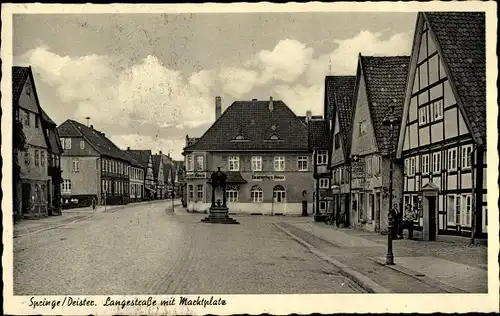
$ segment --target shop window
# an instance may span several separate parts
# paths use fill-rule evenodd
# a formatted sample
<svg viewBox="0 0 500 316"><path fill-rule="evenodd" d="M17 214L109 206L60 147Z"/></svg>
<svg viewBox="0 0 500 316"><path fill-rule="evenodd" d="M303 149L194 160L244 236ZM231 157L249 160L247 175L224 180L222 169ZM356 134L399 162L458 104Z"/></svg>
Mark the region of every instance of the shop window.
<svg viewBox="0 0 500 316"><path fill-rule="evenodd" d="M285 203L286 201L286 196L284 187L280 185L276 185L273 189L273 196L274 202L279 203Z"/></svg>
<svg viewBox="0 0 500 316"><path fill-rule="evenodd" d="M263 201L263 193L262 188L261 188L258 186L252 186L251 191L251 199L253 203L262 203Z"/></svg>
<svg viewBox="0 0 500 316"><path fill-rule="evenodd" d="M227 190L226 191L226 196L227 202L238 202L239 195L238 192L238 187L234 186L228 186Z"/></svg>

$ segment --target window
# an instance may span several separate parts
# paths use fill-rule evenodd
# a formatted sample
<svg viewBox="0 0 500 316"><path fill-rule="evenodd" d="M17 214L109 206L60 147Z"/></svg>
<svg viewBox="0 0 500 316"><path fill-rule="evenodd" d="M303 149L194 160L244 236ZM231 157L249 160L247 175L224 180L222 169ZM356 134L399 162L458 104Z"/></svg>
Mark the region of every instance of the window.
<svg viewBox="0 0 500 316"><path fill-rule="evenodd" d="M443 99L435 101L431 104L431 106L433 110L433 120L435 121L441 119L443 116Z"/></svg>
<svg viewBox="0 0 500 316"><path fill-rule="evenodd" d="M61 190L63 194L71 194L71 180L63 180L62 184L61 185Z"/></svg>
<svg viewBox="0 0 500 316"><path fill-rule="evenodd" d="M472 195L470 194L465 194L467 195L463 195L462 200L463 204L462 221L462 225L467 226L471 226L472 205Z"/></svg>
<svg viewBox="0 0 500 316"><path fill-rule="evenodd" d="M373 175L377 176L380 175L381 171L381 158L380 156L376 156L372 158L373 160Z"/></svg>
<svg viewBox="0 0 500 316"><path fill-rule="evenodd" d="M72 161L72 171L75 172L79 172L79 159L77 158L73 158Z"/></svg>
<svg viewBox="0 0 500 316"><path fill-rule="evenodd" d="M253 203L262 203L263 201L263 193L262 189L258 186L252 186L251 191L251 199Z"/></svg>
<svg viewBox="0 0 500 316"><path fill-rule="evenodd" d="M229 166L229 171L239 171L239 157L237 156L232 156L228 158Z"/></svg>
<svg viewBox="0 0 500 316"><path fill-rule="evenodd" d="M35 166L39 166L39 150L35 150L35 163L34 161Z"/></svg>
<svg viewBox="0 0 500 316"><path fill-rule="evenodd" d="M407 163L405 163L405 168L408 176L414 176L415 174L415 157L411 157L407 159Z"/></svg>
<svg viewBox="0 0 500 316"><path fill-rule="evenodd" d="M71 149L71 138L65 138L65 145L64 149Z"/></svg>
<svg viewBox="0 0 500 316"><path fill-rule="evenodd" d="M308 157L306 156L301 156L297 158L298 170L299 171L308 171Z"/></svg>
<svg viewBox="0 0 500 316"><path fill-rule="evenodd" d="M427 106L420 108L419 109L419 124L423 125L427 123Z"/></svg>
<svg viewBox="0 0 500 316"><path fill-rule="evenodd" d="M367 157L366 161L367 167L367 176L370 177L372 176L372 159L371 157Z"/></svg>
<svg viewBox="0 0 500 316"><path fill-rule="evenodd" d="M319 204L319 210L322 211L326 211L327 207L327 205L326 201L320 201Z"/></svg>
<svg viewBox="0 0 500 316"><path fill-rule="evenodd" d="M273 201L277 203L284 203L286 202L286 198L285 191L284 187L280 185L276 185L273 189Z"/></svg>
<svg viewBox="0 0 500 316"><path fill-rule="evenodd" d="M281 156L276 156L278 157L274 157L274 170L277 171L284 171L285 169L285 158Z"/></svg>
<svg viewBox="0 0 500 316"><path fill-rule="evenodd" d="M327 164L328 156L328 151L326 150L318 150L317 155L317 163L318 165L322 165Z"/></svg>
<svg viewBox="0 0 500 316"><path fill-rule="evenodd" d="M189 184L188 187L188 201L193 201L194 199L194 186L191 184Z"/></svg>
<svg viewBox="0 0 500 316"><path fill-rule="evenodd" d="M42 150L40 153L41 157L40 158L40 162L41 166L44 166L45 164L45 152Z"/></svg>
<svg viewBox="0 0 500 316"><path fill-rule="evenodd" d="M25 111L25 116L24 125L27 127L31 126L30 125L30 113L27 111Z"/></svg>
<svg viewBox="0 0 500 316"><path fill-rule="evenodd" d="M39 119L38 115L35 114L34 117L35 115L35 128L38 128L39 126Z"/></svg>
<svg viewBox="0 0 500 316"><path fill-rule="evenodd" d="M455 199L455 222L457 225L461 224L460 218L461 216L460 211L461 213L461 196L459 195L457 195Z"/></svg>
<svg viewBox="0 0 500 316"><path fill-rule="evenodd" d="M193 162L194 164L193 160L193 156L191 154L186 156L186 167L187 171L193 171L194 167Z"/></svg>
<svg viewBox="0 0 500 316"><path fill-rule="evenodd" d="M262 171L262 157L260 156L252 156L251 159L251 163L252 171Z"/></svg>
<svg viewBox="0 0 500 316"><path fill-rule="evenodd" d="M197 185L197 197L198 201L202 201L203 200L204 190L204 186L202 185Z"/></svg>
<svg viewBox="0 0 500 316"><path fill-rule="evenodd" d="M436 173L440 173L441 171L441 152L437 152L432 154L433 158L433 172Z"/></svg>
<svg viewBox="0 0 500 316"><path fill-rule="evenodd" d="M197 156L196 159L196 169L197 171L201 171L204 170L204 157L202 156Z"/></svg>
<svg viewBox="0 0 500 316"><path fill-rule="evenodd" d="M422 158L422 174L428 174L429 172L429 155L423 155Z"/></svg>
<svg viewBox="0 0 500 316"><path fill-rule="evenodd" d="M472 145L462 146L462 163L461 168L464 169L468 169L471 167L472 163L471 164L472 158Z"/></svg>
<svg viewBox="0 0 500 316"><path fill-rule="evenodd" d="M80 140L80 149L84 150L83 149L85 148L85 144L84 140Z"/></svg>
<svg viewBox="0 0 500 316"><path fill-rule="evenodd" d="M234 186L228 186L227 190L226 191L226 196L227 202L234 203L234 202L238 202L238 187Z"/></svg>
<svg viewBox="0 0 500 316"><path fill-rule="evenodd" d="M329 187L329 179L327 178L323 178L319 179L319 188L322 189L328 189Z"/></svg>
<svg viewBox="0 0 500 316"><path fill-rule="evenodd" d="M336 133L334 136L334 143L335 149L341 148L340 147L340 133Z"/></svg>
<svg viewBox="0 0 500 316"><path fill-rule="evenodd" d="M366 120L362 120L364 121L359 122L359 134L360 136L366 134L367 132L367 125Z"/></svg>
<svg viewBox="0 0 500 316"><path fill-rule="evenodd" d="M448 169L449 171L453 171L457 169L457 149L455 148L453 148L448 150Z"/></svg>

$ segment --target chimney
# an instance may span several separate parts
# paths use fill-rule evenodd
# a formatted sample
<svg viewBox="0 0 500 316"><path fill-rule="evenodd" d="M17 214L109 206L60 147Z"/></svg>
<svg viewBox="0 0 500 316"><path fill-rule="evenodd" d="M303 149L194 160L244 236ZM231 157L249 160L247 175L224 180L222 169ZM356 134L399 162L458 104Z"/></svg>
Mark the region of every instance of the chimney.
<svg viewBox="0 0 500 316"><path fill-rule="evenodd" d="M89 127L90 117L86 117L85 119L87 120L87 127Z"/></svg>
<svg viewBox="0 0 500 316"><path fill-rule="evenodd" d="M254 102L258 101L259 100L255 98L251 100L253 101Z"/></svg>
<svg viewBox="0 0 500 316"><path fill-rule="evenodd" d="M309 110L307 110L306 113L306 123L307 123L311 120L312 114L313 113Z"/></svg>
<svg viewBox="0 0 500 316"><path fill-rule="evenodd" d="M272 112L274 109L273 97L271 96L270 95L269 104L269 110Z"/></svg>
<svg viewBox="0 0 500 316"><path fill-rule="evenodd" d="M160 157L162 155L162 151L160 149L159 153Z"/></svg>
<svg viewBox="0 0 500 316"><path fill-rule="evenodd" d="M130 147L127 147L127 151L130 151Z"/></svg>
<svg viewBox="0 0 500 316"><path fill-rule="evenodd" d="M220 96L216 96L215 99L215 120L218 120L221 115L221 98Z"/></svg>
<svg viewBox="0 0 500 316"><path fill-rule="evenodd" d="M94 128L93 125L90 125L90 127L93 131Z"/></svg>

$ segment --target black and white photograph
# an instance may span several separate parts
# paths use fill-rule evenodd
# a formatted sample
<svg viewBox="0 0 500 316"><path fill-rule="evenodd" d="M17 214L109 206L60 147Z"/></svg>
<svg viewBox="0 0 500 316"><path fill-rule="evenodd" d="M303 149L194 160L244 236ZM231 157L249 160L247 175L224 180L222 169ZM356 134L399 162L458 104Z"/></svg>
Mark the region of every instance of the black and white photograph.
<svg viewBox="0 0 500 316"><path fill-rule="evenodd" d="M499 294L498 129L496 33L496 3L469 1L465 3L348 3L256 4L94 5L2 4L2 99L1 122L4 310L8 314L78 315L183 314L269 314L363 312L499 312Z"/></svg>

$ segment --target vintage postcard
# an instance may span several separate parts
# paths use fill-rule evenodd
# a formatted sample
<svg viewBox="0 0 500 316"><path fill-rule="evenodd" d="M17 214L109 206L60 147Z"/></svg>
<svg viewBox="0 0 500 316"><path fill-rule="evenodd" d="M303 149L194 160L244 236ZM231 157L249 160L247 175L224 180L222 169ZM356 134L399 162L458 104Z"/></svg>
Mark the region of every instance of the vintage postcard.
<svg viewBox="0 0 500 316"><path fill-rule="evenodd" d="M8 314L78 315L241 314L436 312L499 312L499 241L497 125L497 22L495 2L431 2L423 3L375 2L259 4L93 5L2 4L2 35L1 122L4 310Z"/></svg>

